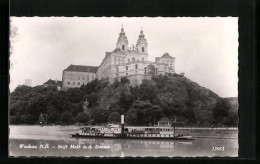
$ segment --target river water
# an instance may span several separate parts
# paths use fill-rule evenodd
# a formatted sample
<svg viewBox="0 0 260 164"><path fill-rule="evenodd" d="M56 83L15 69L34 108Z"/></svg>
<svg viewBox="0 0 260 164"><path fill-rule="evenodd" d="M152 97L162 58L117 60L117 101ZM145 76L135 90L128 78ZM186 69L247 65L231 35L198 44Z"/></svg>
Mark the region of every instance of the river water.
<svg viewBox="0 0 260 164"><path fill-rule="evenodd" d="M215 157L213 156L222 157L238 157L238 130L196 130L187 130L183 133L190 134L196 139L192 141L153 140L149 139L103 139L71 138L69 134L76 133L80 127L72 126L46 126L42 127L38 126L10 126L9 143L9 156L47 156L71 157L69 156L78 157L125 157L129 156L133 157Z"/></svg>

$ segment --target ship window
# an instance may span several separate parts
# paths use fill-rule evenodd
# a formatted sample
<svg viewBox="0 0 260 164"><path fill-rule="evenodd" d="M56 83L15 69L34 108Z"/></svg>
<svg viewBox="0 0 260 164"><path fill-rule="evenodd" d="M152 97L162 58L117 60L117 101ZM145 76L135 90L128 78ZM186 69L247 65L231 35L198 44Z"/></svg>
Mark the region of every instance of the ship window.
<svg viewBox="0 0 260 164"><path fill-rule="evenodd" d="M144 52L144 47L142 47L142 52Z"/></svg>

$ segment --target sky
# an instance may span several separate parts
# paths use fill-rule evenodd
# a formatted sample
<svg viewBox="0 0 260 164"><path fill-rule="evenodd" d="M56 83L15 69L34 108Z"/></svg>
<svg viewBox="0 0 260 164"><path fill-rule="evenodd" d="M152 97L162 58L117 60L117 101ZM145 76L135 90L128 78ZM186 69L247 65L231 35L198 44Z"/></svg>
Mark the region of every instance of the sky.
<svg viewBox="0 0 260 164"><path fill-rule="evenodd" d="M117 40L122 26L123 26L130 46L135 45L142 28L148 43L148 61L155 61L155 57L161 57L166 51L175 58L175 65L176 73L180 73L184 72L186 77L204 87L208 88L222 97L237 97L238 93L238 41L238 18L234 17L181 17L169 18L157 17L153 18L145 17L133 18L122 17L118 18L112 17L89 17L85 18L81 17L11 17L11 34L16 28L16 35L12 35L10 39L11 43L10 66L10 91L13 91L17 86L25 83L25 79L31 79L33 86L40 85L50 79L62 80L62 71L67 68L70 64L79 65L99 66L105 56L105 52L113 51L116 47Z"/></svg>

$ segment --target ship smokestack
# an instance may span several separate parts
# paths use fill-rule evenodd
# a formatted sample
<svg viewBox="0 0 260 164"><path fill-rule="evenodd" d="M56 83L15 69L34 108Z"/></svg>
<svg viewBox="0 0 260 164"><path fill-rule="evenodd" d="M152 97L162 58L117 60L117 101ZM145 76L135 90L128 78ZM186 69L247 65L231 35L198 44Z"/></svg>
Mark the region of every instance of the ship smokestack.
<svg viewBox="0 0 260 164"><path fill-rule="evenodd" d="M121 115L121 137L124 137L124 115Z"/></svg>
<svg viewBox="0 0 260 164"><path fill-rule="evenodd" d="M124 124L124 115L121 115L121 124Z"/></svg>

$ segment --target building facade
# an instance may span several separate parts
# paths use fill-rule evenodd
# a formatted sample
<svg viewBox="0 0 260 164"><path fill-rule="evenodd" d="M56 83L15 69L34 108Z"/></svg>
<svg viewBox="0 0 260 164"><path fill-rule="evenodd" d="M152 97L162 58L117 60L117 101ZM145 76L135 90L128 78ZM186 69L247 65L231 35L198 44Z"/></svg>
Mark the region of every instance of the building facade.
<svg viewBox="0 0 260 164"><path fill-rule="evenodd" d="M23 85L27 86L32 87L32 80L30 79L25 79L25 84Z"/></svg>
<svg viewBox="0 0 260 164"><path fill-rule="evenodd" d="M143 79L149 79L153 76L168 73L175 73L175 58L166 53L161 57L156 58L155 62L148 61L148 44L142 29L139 35L137 42L135 46L129 47L127 37L125 33L123 27L120 33L118 39L115 50L111 52L106 52L105 58L103 60L101 64L98 68L96 74L98 79L108 78L111 84L118 78L119 82L122 77L126 77L131 81L131 85L135 86L141 84Z"/></svg>
<svg viewBox="0 0 260 164"><path fill-rule="evenodd" d="M70 65L69 67L64 70L63 69L62 82L62 88L72 88L79 87L86 84L91 81L95 79L96 77L96 73L97 67L91 66L74 65Z"/></svg>
<svg viewBox="0 0 260 164"><path fill-rule="evenodd" d="M160 57L156 57L155 62L148 61L148 44L143 31L141 29L136 45L129 46L128 40L125 32L123 28L121 28L115 50L110 52L106 52L104 58L99 67L87 66L71 65L63 71L62 88L68 88L79 87L84 84L86 84L96 78L99 79L105 78L109 79L109 82L112 83L116 80L120 81L122 77L127 77L130 81L131 85L134 86L141 84L143 79L149 79L153 76L159 75L163 75L167 73L175 73L175 58L166 53Z"/></svg>
<svg viewBox="0 0 260 164"><path fill-rule="evenodd" d="M44 83L43 82L43 87L49 87L50 86L57 87L58 90L60 90L62 85L62 81L60 81L49 79L49 80Z"/></svg>

